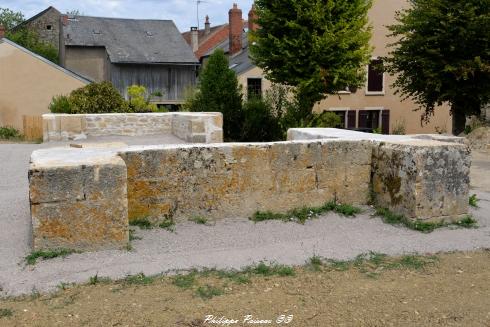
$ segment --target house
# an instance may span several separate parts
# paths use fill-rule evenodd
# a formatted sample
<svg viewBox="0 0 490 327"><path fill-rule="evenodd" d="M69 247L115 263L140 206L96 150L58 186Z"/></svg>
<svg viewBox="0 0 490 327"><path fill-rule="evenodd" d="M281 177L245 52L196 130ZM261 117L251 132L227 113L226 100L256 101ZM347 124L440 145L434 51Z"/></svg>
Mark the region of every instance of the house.
<svg viewBox="0 0 490 327"><path fill-rule="evenodd" d="M402 101L402 98L391 86L396 78L386 73L379 72L374 68L380 63L380 58L387 55L389 51L388 45L394 40L387 36L389 32L386 26L395 23L395 12L410 5L408 0L393 0L389 1L375 0L369 16L373 29L373 35L371 43L374 48L371 64L366 68L367 74L367 79L365 87L355 90L345 90L336 95L332 95L315 105L314 112L333 111L339 115L344 126L349 129L370 130L378 129L385 133L403 130L408 134L421 133L450 132L452 123L448 104L437 108L435 114L427 124L421 124L421 112L414 111L418 106L411 100ZM208 51L203 57L202 62L217 48L221 48L229 55L230 67L236 72L240 83L245 91L245 96L252 95L261 95L269 89L271 84L264 76L263 70L254 65L249 53L247 30L253 30L259 28L254 22L255 13L252 7L249 13L247 28L242 28L242 12L235 4L229 12L229 19L230 33L229 38Z"/></svg>
<svg viewBox="0 0 490 327"><path fill-rule="evenodd" d="M60 50L60 59L61 65L96 81L110 81L126 97L127 87L136 84L145 86L150 94L160 93L164 94L158 102L162 104L177 104L183 102L185 89L195 85L199 62L173 22L169 20L155 20L127 19L63 15L61 27L62 43Z"/></svg>
<svg viewBox="0 0 490 327"><path fill-rule="evenodd" d="M36 31L38 35L40 40L53 46L57 50L59 51L61 23L60 22L60 18L62 14L54 7L51 6L16 26L14 30L25 28Z"/></svg>
<svg viewBox="0 0 490 327"><path fill-rule="evenodd" d="M87 85L90 81L41 57L5 38L3 29L0 25L0 126L12 126L21 131L23 130L23 116L39 116L49 112L49 105L53 97L59 95L67 95L73 90Z"/></svg>
<svg viewBox="0 0 490 327"><path fill-rule="evenodd" d="M223 24L216 26L211 27L209 16L206 16L205 20L204 29L199 29L199 31L197 27L191 27L190 31L182 33L183 36L186 41L191 47L193 49L194 53L199 60L206 55L208 51L215 48L220 44L227 40L228 40L230 31L230 24ZM243 28L246 28L247 22L243 21Z"/></svg>

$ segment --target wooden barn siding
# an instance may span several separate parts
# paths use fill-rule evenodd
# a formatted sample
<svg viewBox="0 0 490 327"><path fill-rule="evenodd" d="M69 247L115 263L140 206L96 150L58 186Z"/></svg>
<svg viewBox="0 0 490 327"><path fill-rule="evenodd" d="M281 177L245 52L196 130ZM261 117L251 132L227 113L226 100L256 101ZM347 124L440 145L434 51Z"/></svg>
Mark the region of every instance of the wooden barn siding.
<svg viewBox="0 0 490 327"><path fill-rule="evenodd" d="M140 65L126 64L124 65L112 64L110 68L111 78L113 85L126 97L127 87L135 84L145 86L150 93L163 90L165 92L164 97L169 100L184 100L184 90L189 86L194 86L196 83L196 68L192 66L149 65Z"/></svg>

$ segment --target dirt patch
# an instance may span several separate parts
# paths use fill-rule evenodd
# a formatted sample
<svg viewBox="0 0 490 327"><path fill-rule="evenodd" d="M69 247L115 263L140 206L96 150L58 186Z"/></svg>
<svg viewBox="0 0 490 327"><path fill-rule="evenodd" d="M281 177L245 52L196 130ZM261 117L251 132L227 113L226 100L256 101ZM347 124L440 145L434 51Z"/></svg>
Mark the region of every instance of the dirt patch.
<svg viewBox="0 0 490 327"><path fill-rule="evenodd" d="M466 140L467 144L471 147L472 150L481 150L485 151L488 149L488 145L490 145L490 127L481 127L476 129L469 134L467 135Z"/></svg>
<svg viewBox="0 0 490 327"><path fill-rule="evenodd" d="M490 322L490 251L444 254L421 265L411 259L398 266L390 262L381 265L377 257L359 266L355 263L332 262L327 265L311 265L295 269L295 275L291 277L287 270L277 270L275 274L255 274L248 279L226 274L199 274L189 277L161 277L153 279L137 276L126 282L107 282L92 280L95 285L69 287L60 284L61 291L55 294L39 296L35 294L30 298L2 300L0 304L0 314L0 325L5 326L228 326L223 324L204 323L205 315L213 315L218 319L224 317L240 321L229 326L256 326L277 325L300 326L347 326L358 325L367 326L404 325L433 326L487 326ZM271 320L272 324L250 324L242 322L245 315L252 315L255 320ZM292 315L293 321L288 324L277 324L276 319L287 319Z"/></svg>

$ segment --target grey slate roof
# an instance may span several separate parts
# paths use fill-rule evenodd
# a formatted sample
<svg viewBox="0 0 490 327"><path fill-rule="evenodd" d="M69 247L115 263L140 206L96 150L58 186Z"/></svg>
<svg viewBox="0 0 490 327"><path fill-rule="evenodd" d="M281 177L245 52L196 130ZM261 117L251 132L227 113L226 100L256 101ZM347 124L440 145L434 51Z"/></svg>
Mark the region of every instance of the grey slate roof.
<svg viewBox="0 0 490 327"><path fill-rule="evenodd" d="M242 35L242 51L229 58L229 67L238 75L251 69L255 67L250 57L248 42L248 37L246 31ZM229 53L229 41L228 39L208 51L205 56L209 56L217 49L222 49L225 53Z"/></svg>
<svg viewBox="0 0 490 327"><path fill-rule="evenodd" d="M71 16L68 21L68 25L63 27L63 37L67 46L104 46L112 63L127 63L150 64L162 63L185 64L195 64L199 62L173 22L169 20L151 20L129 19L109 18L82 16Z"/></svg>

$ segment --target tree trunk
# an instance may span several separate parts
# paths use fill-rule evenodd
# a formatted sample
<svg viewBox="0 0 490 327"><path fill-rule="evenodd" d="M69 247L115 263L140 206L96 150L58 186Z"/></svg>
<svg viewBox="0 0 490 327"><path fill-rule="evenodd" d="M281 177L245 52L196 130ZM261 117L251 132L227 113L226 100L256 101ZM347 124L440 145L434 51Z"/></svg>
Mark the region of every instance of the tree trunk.
<svg viewBox="0 0 490 327"><path fill-rule="evenodd" d="M466 124L466 116L463 108L460 108L456 106L453 106L452 111L452 134L456 136L457 136L464 132Z"/></svg>

